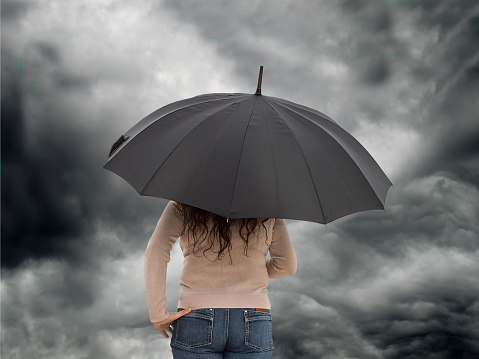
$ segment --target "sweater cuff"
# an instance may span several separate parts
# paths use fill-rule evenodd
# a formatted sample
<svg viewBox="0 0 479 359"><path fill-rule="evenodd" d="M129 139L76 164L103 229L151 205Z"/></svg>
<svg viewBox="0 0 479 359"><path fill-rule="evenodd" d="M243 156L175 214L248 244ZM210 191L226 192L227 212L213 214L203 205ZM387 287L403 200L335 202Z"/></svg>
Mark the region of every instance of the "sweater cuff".
<svg viewBox="0 0 479 359"><path fill-rule="evenodd" d="M156 323L164 321L170 317L170 313L168 312L167 311L167 315L165 318L164 315L162 320L160 316L160 319L152 319L150 318L151 323Z"/></svg>

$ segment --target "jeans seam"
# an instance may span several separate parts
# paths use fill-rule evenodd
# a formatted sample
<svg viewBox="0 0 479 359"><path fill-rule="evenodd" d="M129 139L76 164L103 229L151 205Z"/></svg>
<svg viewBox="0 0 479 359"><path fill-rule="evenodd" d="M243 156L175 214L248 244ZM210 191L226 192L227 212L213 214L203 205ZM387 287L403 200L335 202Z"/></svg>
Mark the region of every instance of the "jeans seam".
<svg viewBox="0 0 479 359"><path fill-rule="evenodd" d="M225 344L225 348L228 341L228 336L229 320L229 310L227 307L226 312L226 317L225 334L225 343L224 346Z"/></svg>

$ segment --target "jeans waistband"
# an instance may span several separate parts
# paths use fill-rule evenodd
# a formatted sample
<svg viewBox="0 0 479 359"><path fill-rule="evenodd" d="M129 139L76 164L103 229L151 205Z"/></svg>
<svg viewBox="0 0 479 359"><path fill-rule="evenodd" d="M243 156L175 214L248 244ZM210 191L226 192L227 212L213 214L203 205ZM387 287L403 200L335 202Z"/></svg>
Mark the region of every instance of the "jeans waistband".
<svg viewBox="0 0 479 359"><path fill-rule="evenodd" d="M263 312L268 312L269 310L270 309L262 308L252 308L253 310ZM178 310L184 310L184 308L178 308ZM210 309L216 309L214 308L207 308ZM221 309L226 309L224 308L218 308ZM233 308L228 308L231 309Z"/></svg>

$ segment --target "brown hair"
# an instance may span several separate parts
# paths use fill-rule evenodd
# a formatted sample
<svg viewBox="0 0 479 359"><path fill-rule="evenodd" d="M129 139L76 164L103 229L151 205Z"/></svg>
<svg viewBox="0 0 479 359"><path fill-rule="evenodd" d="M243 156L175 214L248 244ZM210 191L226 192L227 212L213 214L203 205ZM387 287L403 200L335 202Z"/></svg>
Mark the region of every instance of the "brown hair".
<svg viewBox="0 0 479 359"><path fill-rule="evenodd" d="M239 223L239 233L244 242L244 252L246 256L250 235L258 233L260 225L267 230L264 224L269 218L255 218L227 219L214 213L195 207L185 204L177 202L178 203L175 207L183 220L183 225L181 231L181 235L188 233L192 235L187 238L192 237L194 241L193 246L193 254L195 254L194 248L202 243L209 237L209 247L203 251L203 256L206 251L212 248L216 238L219 242L220 246L218 253L217 259L221 259L224 255L225 250L228 249L228 253L230 257L230 261L232 264L230 249L232 248L231 241L232 232L231 227ZM212 224L211 228L207 225L210 220ZM243 234L246 229L246 236ZM198 242L203 237L200 243Z"/></svg>

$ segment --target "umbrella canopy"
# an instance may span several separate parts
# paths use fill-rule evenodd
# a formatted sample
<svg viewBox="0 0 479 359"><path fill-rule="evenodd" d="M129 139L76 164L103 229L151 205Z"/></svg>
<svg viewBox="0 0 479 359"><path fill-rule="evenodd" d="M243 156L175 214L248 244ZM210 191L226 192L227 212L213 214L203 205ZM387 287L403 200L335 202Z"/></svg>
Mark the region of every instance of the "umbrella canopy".
<svg viewBox="0 0 479 359"><path fill-rule="evenodd" d="M103 167L126 180L139 194L173 200L210 211L226 218L279 218L305 220L324 224L349 214L372 209L383 209L387 192L392 184L376 162L361 144L329 117L318 111L283 99L261 95L261 72L257 94L233 93L220 93L206 94L172 103L151 113L125 133L113 146L108 161Z"/></svg>

